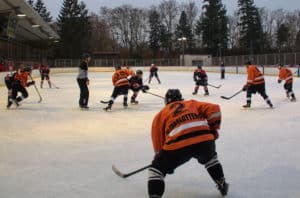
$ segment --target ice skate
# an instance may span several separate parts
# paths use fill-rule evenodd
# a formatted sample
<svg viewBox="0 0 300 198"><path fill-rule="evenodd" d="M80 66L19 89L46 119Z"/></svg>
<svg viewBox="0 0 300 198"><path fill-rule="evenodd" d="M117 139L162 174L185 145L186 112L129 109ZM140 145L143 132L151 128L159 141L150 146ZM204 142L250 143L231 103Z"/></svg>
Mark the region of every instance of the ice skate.
<svg viewBox="0 0 300 198"><path fill-rule="evenodd" d="M216 181L218 190L219 190L222 196L226 196L228 192L229 186L228 182L227 184L226 182L224 178L219 181Z"/></svg>
<svg viewBox="0 0 300 198"><path fill-rule="evenodd" d="M250 108L252 106L248 103L245 105L243 105L243 108Z"/></svg>

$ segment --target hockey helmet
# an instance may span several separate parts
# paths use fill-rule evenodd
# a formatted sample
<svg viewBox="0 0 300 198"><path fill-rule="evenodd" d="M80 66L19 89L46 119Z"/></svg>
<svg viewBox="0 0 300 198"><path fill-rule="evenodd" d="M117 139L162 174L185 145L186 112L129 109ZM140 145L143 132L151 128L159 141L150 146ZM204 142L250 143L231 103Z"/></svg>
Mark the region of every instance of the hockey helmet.
<svg viewBox="0 0 300 198"><path fill-rule="evenodd" d="M202 64L198 64L197 67L198 69L202 69Z"/></svg>
<svg viewBox="0 0 300 198"><path fill-rule="evenodd" d="M165 103L166 105L172 102L179 101L183 100L182 95L179 89L170 89L166 92L165 97Z"/></svg>
<svg viewBox="0 0 300 198"><path fill-rule="evenodd" d="M91 56L91 55L87 53L85 53L82 55L82 59L85 60L92 57Z"/></svg>
<svg viewBox="0 0 300 198"><path fill-rule="evenodd" d="M121 68L121 66L120 65L116 65L115 67L114 65L115 70L120 70Z"/></svg>
<svg viewBox="0 0 300 198"><path fill-rule="evenodd" d="M137 70L136 73L138 75L143 75L143 71L141 70Z"/></svg>

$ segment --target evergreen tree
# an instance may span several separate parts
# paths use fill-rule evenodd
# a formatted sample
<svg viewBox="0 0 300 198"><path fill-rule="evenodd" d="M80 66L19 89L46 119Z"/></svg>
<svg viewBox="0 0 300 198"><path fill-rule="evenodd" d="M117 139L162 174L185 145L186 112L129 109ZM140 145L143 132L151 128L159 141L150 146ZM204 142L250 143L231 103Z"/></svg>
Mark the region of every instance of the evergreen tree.
<svg viewBox="0 0 300 198"><path fill-rule="evenodd" d="M33 7L34 3L34 0L27 0L27 3L31 6Z"/></svg>
<svg viewBox="0 0 300 198"><path fill-rule="evenodd" d="M49 11L47 11L47 9L43 1L44 0L37 0L35 4L34 3L34 8L39 15L43 18L45 22L51 22L52 20L52 19L51 15Z"/></svg>
<svg viewBox="0 0 300 198"><path fill-rule="evenodd" d="M263 51L264 41L264 36L260 15L258 9L254 4L254 0L238 0L238 4L239 8L238 13L239 17L239 21L240 21L238 25L240 30L240 34L241 36L239 42L239 44L241 48L250 52L250 54L257 53L259 53Z"/></svg>
<svg viewBox="0 0 300 198"><path fill-rule="evenodd" d="M78 3L78 0L64 0L60 13L58 17L59 34L61 38L60 46L60 50L61 56L66 57L73 58L77 58L81 56L84 51L85 53L88 49L88 46L86 45L87 41L89 27L88 18L88 10L86 9L86 5L82 2Z"/></svg>
<svg viewBox="0 0 300 198"><path fill-rule="evenodd" d="M184 37L188 40L186 40L189 51L191 51L194 46L194 40L192 31L192 27L189 25L185 11L182 11L179 21L179 23L176 28L175 34L176 36L176 40L178 40L180 38ZM183 40L182 42L184 42Z"/></svg>
<svg viewBox="0 0 300 198"><path fill-rule="evenodd" d="M285 24L281 24L278 29L277 32L277 41L278 47L281 51L281 49L286 42L287 44L289 37L289 29Z"/></svg>
<svg viewBox="0 0 300 198"><path fill-rule="evenodd" d="M205 48L207 48L208 52L214 55L220 55L220 49L226 50L228 46L228 18L225 13L227 12L225 7L220 0L203 0L204 4L203 9L203 14L197 22L196 29L196 33L202 37L202 41Z"/></svg>
<svg viewBox="0 0 300 198"><path fill-rule="evenodd" d="M298 31L296 38L295 48L297 52L300 52L300 31Z"/></svg>
<svg viewBox="0 0 300 198"><path fill-rule="evenodd" d="M155 10L154 9L150 11L149 20L150 29L149 44L150 49L153 51L153 57L155 58L157 53L160 48L161 31L162 23L161 24L159 13Z"/></svg>

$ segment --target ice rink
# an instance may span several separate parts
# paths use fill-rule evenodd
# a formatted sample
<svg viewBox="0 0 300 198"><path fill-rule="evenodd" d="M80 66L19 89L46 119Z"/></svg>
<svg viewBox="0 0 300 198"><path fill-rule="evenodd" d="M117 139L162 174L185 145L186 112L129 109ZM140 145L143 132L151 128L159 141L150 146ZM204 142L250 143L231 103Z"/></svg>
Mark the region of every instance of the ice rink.
<svg viewBox="0 0 300 198"><path fill-rule="evenodd" d="M147 197L147 171L135 175L127 179L122 179L116 176L111 170L112 163L125 172L142 167L150 163L153 155L150 133L151 123L154 116L164 105L164 101L157 97L147 94L140 93L138 97L140 104L136 105L129 105L129 109L122 109L122 98L118 98L111 112L105 112L101 109L106 105L100 104L99 100L108 100L112 90L111 73L90 73L90 111L79 111L78 104L79 91L76 80L76 74L69 74L59 74L52 76L52 81L61 89L49 89L46 82L41 92L44 101L39 104L37 95L33 87L28 88L30 96L18 109L5 110L7 90L2 86L0 89L0 198L138 198ZM291 103L286 99L282 84L277 84L277 77L266 77L266 86L267 92L276 109L269 109L261 97L257 95L253 96L252 109L243 111L242 106L246 101L245 92L228 101L221 99L221 95L229 96L242 88L246 81L246 75L227 75L225 80L219 80L219 74L209 74L209 83L217 85L222 84L222 88L216 89L209 87L210 97L204 97L202 88L197 96L192 95L194 85L191 72L160 72L162 82L161 86L153 79L150 91L163 96L168 88L180 88L185 99L195 99L220 104L222 109L223 119L217 149L227 179L230 185L228 198L300 198L300 132L299 128L300 118L300 102ZM194 159L177 169L174 175L167 176L165 198L216 198L220 196L204 167L198 164ZM294 90L300 100L300 80L295 78ZM144 78L148 75L147 71Z"/></svg>

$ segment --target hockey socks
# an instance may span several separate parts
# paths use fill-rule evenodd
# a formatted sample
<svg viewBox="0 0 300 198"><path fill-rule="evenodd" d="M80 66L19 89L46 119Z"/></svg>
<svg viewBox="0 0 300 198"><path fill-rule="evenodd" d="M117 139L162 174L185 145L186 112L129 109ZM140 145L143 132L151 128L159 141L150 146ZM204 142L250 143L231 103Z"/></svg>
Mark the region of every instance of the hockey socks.
<svg viewBox="0 0 300 198"><path fill-rule="evenodd" d="M164 176L158 169L151 167L149 168L148 185L148 190L149 198L161 198L163 194L165 189Z"/></svg>

